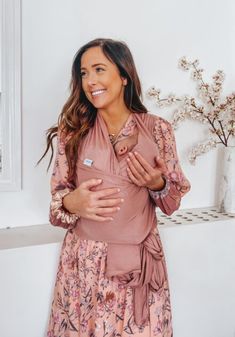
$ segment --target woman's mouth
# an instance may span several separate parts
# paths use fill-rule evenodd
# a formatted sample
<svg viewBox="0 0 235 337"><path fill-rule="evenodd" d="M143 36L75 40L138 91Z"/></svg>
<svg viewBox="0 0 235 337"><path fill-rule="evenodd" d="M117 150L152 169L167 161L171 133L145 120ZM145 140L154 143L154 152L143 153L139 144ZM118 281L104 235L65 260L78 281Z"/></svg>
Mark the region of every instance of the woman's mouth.
<svg viewBox="0 0 235 337"><path fill-rule="evenodd" d="M102 94L107 90L105 89L100 89L98 90L93 91L92 90L91 95L94 97L98 96Z"/></svg>

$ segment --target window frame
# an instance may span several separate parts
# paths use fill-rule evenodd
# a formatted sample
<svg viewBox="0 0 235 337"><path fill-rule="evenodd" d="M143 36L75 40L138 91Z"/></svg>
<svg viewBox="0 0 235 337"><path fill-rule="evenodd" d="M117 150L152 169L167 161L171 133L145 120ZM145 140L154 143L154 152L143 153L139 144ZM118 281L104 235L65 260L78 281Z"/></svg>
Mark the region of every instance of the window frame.
<svg viewBox="0 0 235 337"><path fill-rule="evenodd" d="M21 103L21 0L0 0L1 31L0 50L1 55L0 58L1 62L0 83L1 81L0 90L0 145L2 168L0 171L0 191L17 191L21 190Z"/></svg>

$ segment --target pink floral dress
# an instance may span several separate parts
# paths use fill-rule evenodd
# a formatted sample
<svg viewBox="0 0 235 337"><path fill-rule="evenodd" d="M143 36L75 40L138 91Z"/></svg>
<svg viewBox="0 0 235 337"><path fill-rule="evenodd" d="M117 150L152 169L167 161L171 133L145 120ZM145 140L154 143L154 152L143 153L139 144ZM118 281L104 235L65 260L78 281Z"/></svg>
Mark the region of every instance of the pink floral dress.
<svg viewBox="0 0 235 337"><path fill-rule="evenodd" d="M105 277L105 268L107 252L107 243L98 241L82 240L75 234L74 230L79 216L69 213L63 206L62 200L64 196L76 187L68 184L67 179L67 172L68 166L65 154L65 140L58 134L56 157L51 182L51 192L52 196L49 215L51 224L65 228L67 231L62 245L59 264L55 283L54 294L46 337L112 337L119 336L126 337L132 335L142 337L173 337L172 320L169 285L167 280L162 289L155 293L150 293L149 299L150 321L146 327L136 326L133 317L132 288L126 287ZM167 171L165 175L165 187L160 191L149 191L150 197L165 214L169 215L179 208L181 199L190 189L190 184L183 173L178 159L174 134L170 123L159 116L155 116L155 125L152 131L153 138L160 154L166 163ZM132 135L135 129L135 121L130 117L119 134L120 139ZM156 227L156 234L160 240L158 229Z"/></svg>

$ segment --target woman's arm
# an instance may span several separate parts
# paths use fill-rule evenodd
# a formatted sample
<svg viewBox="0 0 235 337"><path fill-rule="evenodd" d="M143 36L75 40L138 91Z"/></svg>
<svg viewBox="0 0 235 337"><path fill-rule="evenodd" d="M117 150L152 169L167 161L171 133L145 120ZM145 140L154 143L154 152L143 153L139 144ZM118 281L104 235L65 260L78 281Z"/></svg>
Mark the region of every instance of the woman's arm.
<svg viewBox="0 0 235 337"><path fill-rule="evenodd" d="M164 187L159 191L155 191L149 190L150 195L152 199L156 204L165 214L170 215L176 210L180 207L181 199L186 193L190 190L191 186L189 182L185 176L181 168L178 157L175 138L172 126L168 121L158 116L156 120L153 133L155 142L156 142L159 151L159 155L164 161L166 165L166 172L164 172L163 177L165 181Z"/></svg>
<svg viewBox="0 0 235 337"><path fill-rule="evenodd" d="M50 206L50 213L49 218L52 225L59 226L68 229L74 228L79 220L80 216L84 218L102 222L111 220L114 213L118 212L119 208L123 201L122 198L115 198L112 196L120 191L115 187L108 188L97 191L91 191L90 189L102 183L102 180L96 178L87 180L82 183L78 187L68 182L68 165L65 153L65 145L69 136L64 139L59 131L58 133L57 138L57 148L55 161L51 181L51 194L52 196Z"/></svg>
<svg viewBox="0 0 235 337"><path fill-rule="evenodd" d="M67 229L74 228L79 218L79 216L73 213L70 213L64 206L63 202L63 198L68 194L75 189L75 186L68 182L67 176L68 174L68 166L67 159L65 153L65 144L66 142L61 133L58 129L57 139L56 156L52 175L50 183L51 191L51 198L49 214L49 220L52 225L62 227Z"/></svg>

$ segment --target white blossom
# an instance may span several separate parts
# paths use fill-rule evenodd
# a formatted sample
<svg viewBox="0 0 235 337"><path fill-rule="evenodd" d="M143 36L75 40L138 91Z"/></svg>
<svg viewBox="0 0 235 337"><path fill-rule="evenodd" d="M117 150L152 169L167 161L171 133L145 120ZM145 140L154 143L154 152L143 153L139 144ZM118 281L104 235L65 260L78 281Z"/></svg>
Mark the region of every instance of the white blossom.
<svg viewBox="0 0 235 337"><path fill-rule="evenodd" d="M153 87L152 87L147 91L147 95L150 97L159 97L159 96L161 92L161 90L159 89L155 89L154 85Z"/></svg>
<svg viewBox="0 0 235 337"><path fill-rule="evenodd" d="M221 70L217 70L214 76L212 77L215 83L222 83L224 81L225 77L225 75L223 71Z"/></svg>
<svg viewBox="0 0 235 337"><path fill-rule="evenodd" d="M176 102L177 99L175 95L173 94L169 94L167 98L167 100L169 104L169 105Z"/></svg>
<svg viewBox="0 0 235 337"><path fill-rule="evenodd" d="M187 60L185 56L180 59L178 64L179 68L183 69L181 70L186 70L186 71L190 69L190 64Z"/></svg>
<svg viewBox="0 0 235 337"><path fill-rule="evenodd" d="M191 63L193 64L191 65L194 65L196 68L199 64L199 60L197 59Z"/></svg>
<svg viewBox="0 0 235 337"><path fill-rule="evenodd" d="M161 108L167 106L176 105L176 108L173 113L172 125L175 129L178 128L181 122L187 119L192 119L204 124L208 125L208 131L212 138L203 143L199 144L190 151L189 158L191 163L195 163L196 157L208 151L219 143L228 146L231 141L235 138L235 91L225 97L222 97L222 87L225 77L223 70L217 70L215 74L212 77L212 83L210 84L205 82L202 77L204 70L199 67L199 60L189 61L185 56L179 59L179 68L186 71L191 70L191 78L196 81L197 85L196 87L197 91L196 97L192 97L188 95L184 95L178 97L172 93L165 97L160 97L161 90L154 87L150 88L148 92L148 96L154 99L157 106Z"/></svg>
<svg viewBox="0 0 235 337"><path fill-rule="evenodd" d="M199 144L191 149L188 155L188 158L191 164L195 165L196 159L198 156L210 151L211 149L216 147L216 140L212 138L210 138L210 139L204 142Z"/></svg>
<svg viewBox="0 0 235 337"><path fill-rule="evenodd" d="M193 80L201 80L202 78L202 74L204 70L203 69L200 69L192 71L191 75Z"/></svg>

